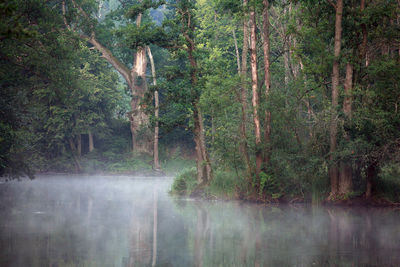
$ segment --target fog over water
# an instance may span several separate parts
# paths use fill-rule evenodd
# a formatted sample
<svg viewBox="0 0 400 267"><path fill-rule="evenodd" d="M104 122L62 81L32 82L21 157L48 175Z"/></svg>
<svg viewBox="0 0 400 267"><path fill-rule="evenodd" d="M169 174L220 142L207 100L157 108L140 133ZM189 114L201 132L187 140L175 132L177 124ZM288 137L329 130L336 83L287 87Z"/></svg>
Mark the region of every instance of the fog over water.
<svg viewBox="0 0 400 267"><path fill-rule="evenodd" d="M130 177L126 176L40 176L33 180L13 181L0 184L0 266L400 266L400 210L377 208L347 208L317 207L309 205L283 206L269 206L229 201L205 201L175 198L167 195L173 178Z"/></svg>

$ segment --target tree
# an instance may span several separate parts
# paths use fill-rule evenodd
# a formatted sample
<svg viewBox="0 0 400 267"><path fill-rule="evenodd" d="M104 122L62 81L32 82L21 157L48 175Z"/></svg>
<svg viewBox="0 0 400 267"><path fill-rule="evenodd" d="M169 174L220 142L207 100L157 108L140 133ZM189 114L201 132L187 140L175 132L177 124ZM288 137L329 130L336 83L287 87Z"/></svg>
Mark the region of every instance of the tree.
<svg viewBox="0 0 400 267"><path fill-rule="evenodd" d="M186 90L186 104L189 105L193 121L192 132L193 130L196 155L197 173L197 180L200 188L209 183L212 179L212 168L206 144L203 116L200 104L201 89L202 85L199 80L200 72L200 68L198 64L197 56L198 50L196 46L195 33L197 25L196 17L194 12L195 6L193 2L189 0L183 0L177 2L174 7L176 12L174 18L164 23L167 31L170 36L171 40L169 48L173 53L186 57L184 65L188 71L188 78L184 83L184 87L178 90ZM171 82L175 82L173 77Z"/></svg>
<svg viewBox="0 0 400 267"><path fill-rule="evenodd" d="M261 135L261 127L259 115L260 99L259 101L258 83L257 60L257 45L256 30L257 26L256 24L255 6L250 7L250 39L251 67L252 89L252 99L253 115L255 136L256 156L256 163L255 174L258 179L261 170L262 160Z"/></svg>
<svg viewBox="0 0 400 267"><path fill-rule="evenodd" d="M335 23L334 53L334 58L332 70L332 112L330 126L330 156L331 164L329 168L329 172L331 187L331 198L334 198L339 192L339 173L338 168L334 160L334 153L336 152L337 142L337 114L336 110L338 105L339 85L339 60L341 49L342 24L343 0L337 0L336 4L334 5L336 14Z"/></svg>
<svg viewBox="0 0 400 267"><path fill-rule="evenodd" d="M125 80L132 93L131 107L132 111L129 115L131 126L133 151L139 152L150 153L152 141L148 130L149 118L145 111L142 101L147 90L146 72L147 68L146 46L155 40L163 41L158 28L150 24L142 24L143 17L146 10L150 8L155 8L163 4L163 1L151 2L153 1L145 1L137 3L129 1L124 1L121 8L129 10L126 13L126 25L119 32L126 35L126 39L131 42L129 46L134 50L133 63L131 69L114 55L112 51L104 46L98 39L96 33L100 30L96 28L97 23L96 19L90 17L90 13L84 10L81 5L74 0L71 0L72 5L70 5L70 10L77 9L75 22L82 25L79 30L75 30L82 39L87 41L101 53L103 58L107 60L121 75ZM63 0L63 6L64 20L69 30L74 28L67 22L66 15L66 2Z"/></svg>

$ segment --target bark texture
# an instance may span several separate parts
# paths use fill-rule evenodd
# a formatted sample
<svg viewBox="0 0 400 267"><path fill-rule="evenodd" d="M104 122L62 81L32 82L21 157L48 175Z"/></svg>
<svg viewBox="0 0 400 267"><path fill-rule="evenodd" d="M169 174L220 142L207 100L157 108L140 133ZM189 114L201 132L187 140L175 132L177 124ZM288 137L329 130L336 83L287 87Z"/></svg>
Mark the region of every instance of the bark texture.
<svg viewBox="0 0 400 267"><path fill-rule="evenodd" d="M332 104L332 112L330 126L330 155L329 157L330 161L329 174L331 186L330 198L334 198L338 194L339 186L339 173L337 164L335 162L335 158L333 154L336 152L337 142L337 114L336 110L338 105L339 79L339 60L341 49L342 20L343 4L343 0L337 0L335 10L336 8L335 25L334 52L334 57L332 75L332 96L331 100Z"/></svg>
<svg viewBox="0 0 400 267"><path fill-rule="evenodd" d="M249 36L248 29L248 22L249 24L248 18L246 13L243 22L243 41L242 56L241 65L239 69L241 77L240 97L241 109L241 115L240 132L241 138L240 149L243 155L244 162L245 162L247 178L250 183L252 174L252 170L248 148L246 128L247 118L247 88L246 84L247 68L247 63L249 44L248 40ZM247 0L244 0L243 3L245 9L247 5ZM240 61L238 58L238 64Z"/></svg>
<svg viewBox="0 0 400 267"><path fill-rule="evenodd" d="M73 138L68 138L68 140L72 154L74 162L75 168L75 172L77 173L81 172L82 169L80 163L80 156L79 158L77 148L76 146Z"/></svg>
<svg viewBox="0 0 400 267"><path fill-rule="evenodd" d="M351 120L352 114L352 92L353 84L352 86L353 78L353 65L350 63L346 63L346 76L344 86L344 94L345 94L343 102L343 111L345 115L347 120ZM339 194L344 195L348 194L352 191L353 187L352 178L352 166L351 161L342 162L340 163L339 184ZM344 138L346 141L350 141L350 137L348 133L344 132Z"/></svg>
<svg viewBox="0 0 400 267"><path fill-rule="evenodd" d="M137 51L133 56L134 58L133 67L130 69L117 58L113 55L111 51L101 44L96 38L96 37L93 25L89 25L89 34L79 33L79 36L91 44L101 53L103 58L107 60L121 75L125 80L132 93L132 97L131 106L132 110L129 114L129 119L131 123L132 142L133 146L132 148L134 152L141 152L150 154L152 150L152 139L151 134L148 128L149 124L149 118L147 114L145 114L141 101L147 89L146 78L145 72L146 72L147 61L145 48L141 47L137 47ZM90 21L90 16L73 0L72 1L73 7L77 9L79 14L86 19ZM62 10L64 23L68 29L73 30L66 18L66 11L65 0L62 3ZM136 21L136 25L139 27L141 23L142 14L139 14Z"/></svg>
<svg viewBox="0 0 400 267"><path fill-rule="evenodd" d="M270 69L270 50L269 27L269 16L268 12L269 6L269 0L263 0L263 33L262 31L263 39L264 67L265 65L264 71L265 81L264 79L265 87L265 99L268 104L271 86ZM265 119L264 140L266 147L264 157L264 167L268 167L270 159L270 146L271 124L271 111L267 108L265 112Z"/></svg>
<svg viewBox="0 0 400 267"><path fill-rule="evenodd" d="M89 152L92 152L94 149L94 144L93 133L89 130L88 134L89 146Z"/></svg>
<svg viewBox="0 0 400 267"><path fill-rule="evenodd" d="M159 94L157 88L154 92L154 99L155 117L154 138L153 159L153 166L155 170L160 170L161 168L159 161L159 152L158 148L159 134L159 121L158 123L159 115ZM150 47L147 47L148 55L150 60L152 73L153 81L153 85L156 86L157 84L155 66L153 57L151 51Z"/></svg>
<svg viewBox="0 0 400 267"><path fill-rule="evenodd" d="M256 43L257 40L256 35L256 26L255 7L252 7L250 11L250 32L251 48L250 46L251 54L251 66L252 88L252 96L253 116L255 131L255 136L256 158L256 168L255 173L258 178L261 168L262 162L261 139L261 128L259 116L258 112L260 100L259 102L258 82L257 63L257 53L256 48L257 50Z"/></svg>
<svg viewBox="0 0 400 267"><path fill-rule="evenodd" d="M134 65L131 71L132 83L132 94L131 107L132 111L129 118L131 123L132 141L133 147L133 151L143 153L150 153L152 149L151 146L152 142L151 133L149 129L149 116L145 112L145 107L141 101L142 101L147 90L146 71L147 61L145 48L139 46L134 56Z"/></svg>
<svg viewBox="0 0 400 267"><path fill-rule="evenodd" d="M194 137L196 153L197 174L197 178L199 186L192 194L196 194L198 189L210 182L212 178L212 171L211 164L208 153L205 140L204 127L203 119L201 110L199 104L199 97L196 92L195 88L198 82L198 69L197 62L193 54L195 50L195 44L188 31L189 30L184 30L182 33L184 37L187 44L187 48L186 49L191 69L191 93L193 98L192 103L193 108L194 132ZM182 24L188 25L188 29L193 30L194 27L192 23L190 12L185 12L181 11L184 16L182 18Z"/></svg>

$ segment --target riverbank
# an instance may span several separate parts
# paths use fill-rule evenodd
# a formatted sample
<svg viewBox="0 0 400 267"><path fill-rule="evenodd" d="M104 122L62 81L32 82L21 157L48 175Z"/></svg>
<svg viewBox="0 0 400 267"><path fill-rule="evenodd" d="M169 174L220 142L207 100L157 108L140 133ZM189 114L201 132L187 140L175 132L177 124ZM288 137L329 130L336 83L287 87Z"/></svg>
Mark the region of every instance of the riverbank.
<svg viewBox="0 0 400 267"><path fill-rule="evenodd" d="M158 176L166 175L171 176L177 175L178 171L185 168L194 166L195 162L192 160L181 156L165 157L161 158L160 161L161 169L156 171L153 167L153 161L151 155L138 155L130 153L122 154L118 155L114 154L110 155L105 153L94 153L81 157L79 164L79 168L77 168L71 158L57 158L51 161L34 163L33 173L36 175L61 174L68 174L72 173L77 174L102 175L135 175Z"/></svg>
<svg viewBox="0 0 400 267"><path fill-rule="evenodd" d="M187 196L200 199L219 200L237 200L250 203L273 204L290 204L309 203L328 206L359 207L399 207L400 203L396 198L398 197L392 193L397 191L398 185L393 185L390 191L387 190L388 186L386 185L384 180L377 181L379 191L369 198L365 198L365 194L361 191L354 192L349 195L337 197L333 199L328 198L329 186L324 186L317 187L310 185L303 186L309 190L289 191L286 192L282 191L262 190L257 191L253 188L249 189L248 182L243 178L237 176L233 173L218 171L214 174L213 180L205 185L199 186L196 179L196 170L194 167L189 169L185 169L175 176L170 193L173 195L183 196Z"/></svg>

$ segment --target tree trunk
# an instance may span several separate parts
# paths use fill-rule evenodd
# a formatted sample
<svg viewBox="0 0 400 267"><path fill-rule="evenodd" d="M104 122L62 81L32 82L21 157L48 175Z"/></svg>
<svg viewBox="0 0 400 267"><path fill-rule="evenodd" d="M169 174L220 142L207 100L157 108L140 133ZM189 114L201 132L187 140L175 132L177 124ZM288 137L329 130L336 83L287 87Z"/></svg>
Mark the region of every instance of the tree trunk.
<svg viewBox="0 0 400 267"><path fill-rule="evenodd" d="M80 164L80 160L77 154L77 149L74 142L73 138L68 138L68 140L72 154L74 161L75 168L75 172L77 173L81 172L81 168L82 169Z"/></svg>
<svg viewBox="0 0 400 267"><path fill-rule="evenodd" d="M132 97L131 104L132 112L130 117L132 137L133 151L145 153L150 154L152 149L151 147L152 141L151 134L148 128L149 124L149 116L145 112L145 106L141 103L147 90L146 71L147 63L146 52L144 47L138 47L134 57L135 58L133 67L131 71L132 83Z"/></svg>
<svg viewBox="0 0 400 267"><path fill-rule="evenodd" d="M77 154L78 158L81 158L82 154L82 138L81 134L78 134L76 140L77 138Z"/></svg>
<svg viewBox="0 0 400 267"><path fill-rule="evenodd" d="M193 55L195 48L195 44L187 32L183 32L183 34L187 43L187 49L188 57L191 68L191 80L192 92L194 99L192 103L193 109L194 131L194 137L196 153L197 171L197 178L199 185L198 189L212 180L212 171L211 164L207 150L205 139L203 119L200 107L198 102L199 100L194 89L197 85L198 80L197 76L198 68L196 60ZM188 20L188 28L192 27L190 18ZM194 189L193 195L197 193Z"/></svg>
<svg viewBox="0 0 400 267"><path fill-rule="evenodd" d="M344 86L344 95L345 93L343 104L343 111L348 120L351 120L352 116L352 95L353 65L349 61L346 65L346 76ZM353 190L352 181L352 166L351 161L342 162L340 163L339 186L339 194L344 195L348 194ZM344 139L348 142L350 141L350 137L345 131L344 135Z"/></svg>
<svg viewBox="0 0 400 267"><path fill-rule="evenodd" d="M145 54L145 49L142 47L138 47L137 51L134 55L134 59L133 66L131 70L126 66L111 53L112 52L97 41L93 25L89 25L90 32L89 35L84 33L80 34L80 37L94 46L102 55L124 78L132 92L132 97L131 106L132 110L129 115L129 118L131 125L133 151L138 152L151 153L151 147L152 139L151 134L148 129L149 119L141 105L141 101L147 89L146 78L145 74L146 70L147 62ZM72 4L78 11L78 13L87 20L90 20L90 16L73 0L71 0ZM62 10L64 23L69 30L72 30L66 19L66 13L65 0L62 3ZM136 21L137 28L141 25L142 14L139 14Z"/></svg>
<svg viewBox="0 0 400 267"><path fill-rule="evenodd" d="M238 73L240 76L241 72L241 68L239 52L237 39L236 36L235 29L232 30L232 31L234 42L236 57L237 63L237 67Z"/></svg>
<svg viewBox="0 0 400 267"><path fill-rule="evenodd" d="M256 160L256 168L255 173L258 178L261 169L262 161L261 136L261 128L259 116L258 112L259 106L258 78L257 67L257 62L256 29L255 7L253 6L250 11L250 18L251 26L250 30L251 48L250 47L251 53L251 65L252 87L252 97L253 115L255 130L255 138Z"/></svg>
<svg viewBox="0 0 400 267"><path fill-rule="evenodd" d="M266 101L268 104L271 85L270 72L270 50L269 27L269 13L268 15L269 4L268 0L263 0L263 33L262 31L263 39L264 66L265 84L265 95ZM265 125L264 140L266 147L264 158L264 167L267 168L270 160L270 145L271 123L271 111L267 108L265 112Z"/></svg>
<svg viewBox="0 0 400 267"><path fill-rule="evenodd" d="M193 112L194 122L194 139L196 147L195 146L196 151L197 173L197 180L200 185L204 185L211 181L212 177L212 170L211 165L206 146L205 140L203 120L200 107L197 102L193 104L194 108Z"/></svg>
<svg viewBox="0 0 400 267"><path fill-rule="evenodd" d="M204 162L207 176L207 181L211 181L212 177L212 171L211 164L207 150L206 145L204 130L204 124L201 110L199 106L197 106L199 119L200 131L200 141L202 152Z"/></svg>
<svg viewBox="0 0 400 267"><path fill-rule="evenodd" d="M92 152L94 149L94 144L93 135L91 131L89 129L88 133L89 145L89 152Z"/></svg>
<svg viewBox="0 0 400 267"><path fill-rule="evenodd" d="M247 118L247 90L246 86L247 66L247 61L249 44L248 40L249 36L248 31L248 23L247 14L245 14L245 18L243 20L243 39L242 58L241 67L237 69L240 70L241 79L240 96L239 95L241 106L241 115L240 132L241 138L240 149L243 155L244 162L246 167L246 172L247 178L251 183L252 175L252 170L248 148L246 128ZM247 5L247 0L244 0L243 3L244 9Z"/></svg>
<svg viewBox="0 0 400 267"><path fill-rule="evenodd" d="M209 163L207 154L205 148L204 135L202 132L203 127L202 126L202 117L200 114L201 110L199 109L198 104L195 103L193 112L194 126L194 137L196 154L197 172L197 180L199 185L205 185L210 179L210 173L211 167Z"/></svg>
<svg viewBox="0 0 400 267"><path fill-rule="evenodd" d="M334 162L335 158L333 154L336 152L337 140L337 111L336 111L338 104L339 77L339 60L341 49L342 18L343 6L343 0L337 0L336 5L335 33L334 46L334 57L332 75L332 112L330 124L330 154L329 158L330 162L329 172L331 187L330 198L334 198L338 194L339 184L338 170L337 163Z"/></svg>
<svg viewBox="0 0 400 267"><path fill-rule="evenodd" d="M343 104L343 111L347 118L351 119L352 117L352 103L353 99L352 95L353 85L353 66L349 61L346 65L346 76L344 86L344 95L345 93Z"/></svg>
<svg viewBox="0 0 400 267"><path fill-rule="evenodd" d="M361 25L362 37L362 42L360 46L360 53L361 67L368 66L367 53L367 36L368 38L367 32L367 28L365 23L362 23ZM361 0L360 7L361 17L363 17L366 3L365 4L365 0Z"/></svg>
<svg viewBox="0 0 400 267"><path fill-rule="evenodd" d="M159 161L159 152L158 148L159 134L159 120L158 122L159 116L159 96L158 89L155 89L154 94L155 115L155 119L154 138L153 159L154 168L155 170L159 170L161 169ZM149 46L147 46L148 55L150 60L153 79L153 85L155 86L157 85L155 67L154 60Z"/></svg>

